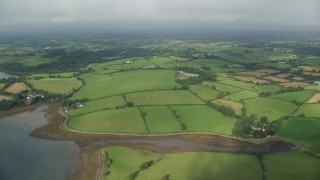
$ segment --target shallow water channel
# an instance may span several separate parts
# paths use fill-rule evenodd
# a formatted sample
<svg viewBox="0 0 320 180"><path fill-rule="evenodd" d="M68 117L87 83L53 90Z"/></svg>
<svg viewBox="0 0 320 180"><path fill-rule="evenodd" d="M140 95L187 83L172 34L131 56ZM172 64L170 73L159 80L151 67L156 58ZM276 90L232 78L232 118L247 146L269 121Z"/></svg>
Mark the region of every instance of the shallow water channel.
<svg viewBox="0 0 320 180"><path fill-rule="evenodd" d="M31 112L27 112L5 117L0 119L0 179L3 180L48 180L53 180L68 179L74 168L76 161L76 157L79 153L79 149L74 142L66 141L56 141L34 138L28 135L36 128L42 126L48 123L48 119L45 118L45 111L49 106L44 104Z"/></svg>
<svg viewBox="0 0 320 180"><path fill-rule="evenodd" d="M9 74L2 72L0 72L0 79L3 79L11 77L17 77L17 76Z"/></svg>

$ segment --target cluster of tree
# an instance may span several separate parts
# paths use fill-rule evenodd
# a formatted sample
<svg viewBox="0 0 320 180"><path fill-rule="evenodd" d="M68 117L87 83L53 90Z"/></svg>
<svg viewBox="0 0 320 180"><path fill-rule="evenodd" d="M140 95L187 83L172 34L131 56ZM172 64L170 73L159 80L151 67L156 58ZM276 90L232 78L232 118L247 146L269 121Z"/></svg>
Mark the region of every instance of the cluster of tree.
<svg viewBox="0 0 320 180"><path fill-rule="evenodd" d="M62 106L67 107L69 109L73 109L77 108L77 104L82 103L83 103L89 100L90 99L85 98L85 99L68 100L64 100L62 104Z"/></svg>
<svg viewBox="0 0 320 180"><path fill-rule="evenodd" d="M207 105L217 110L226 116L234 117L238 118L241 116L236 115L235 111L233 111L235 110L231 108L226 106L220 105L215 104L209 101L208 100Z"/></svg>
<svg viewBox="0 0 320 180"><path fill-rule="evenodd" d="M13 100L4 100L0 101L0 111L7 111L11 109L16 107L20 107L24 105L24 101L20 99L15 99Z"/></svg>
<svg viewBox="0 0 320 180"><path fill-rule="evenodd" d="M303 46L299 47L295 47L293 50L293 51L295 54L304 55L309 55L320 56L320 47L306 46Z"/></svg>
<svg viewBox="0 0 320 180"><path fill-rule="evenodd" d="M139 173L153 165L155 163L154 160L149 160L151 161L144 162L144 163L140 165L139 170L130 174L129 179L132 180L136 178L139 174Z"/></svg>
<svg viewBox="0 0 320 180"><path fill-rule="evenodd" d="M233 135L236 136L244 138L255 138L257 139L264 138L268 135L275 135L275 134L280 127L281 121L283 120L274 121L271 123L268 122L268 118L265 116L262 117L258 120L256 116L254 115L249 116L251 117L243 116L236 122L234 127L232 131ZM285 119L286 117L282 118Z"/></svg>
<svg viewBox="0 0 320 180"><path fill-rule="evenodd" d="M287 88L283 88L277 91L276 93L282 93L291 92L302 91L305 89L302 87L289 87Z"/></svg>

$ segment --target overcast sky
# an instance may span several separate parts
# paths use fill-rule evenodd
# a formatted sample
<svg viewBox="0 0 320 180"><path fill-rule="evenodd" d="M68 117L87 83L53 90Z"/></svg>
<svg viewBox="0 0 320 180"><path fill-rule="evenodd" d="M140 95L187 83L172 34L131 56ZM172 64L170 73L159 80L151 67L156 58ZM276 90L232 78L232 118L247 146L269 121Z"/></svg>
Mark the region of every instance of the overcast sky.
<svg viewBox="0 0 320 180"><path fill-rule="evenodd" d="M117 29L134 27L143 29L147 27L166 27L170 26L175 27L205 28L224 27L257 27L261 26L268 27L307 27L320 28L320 0L0 0L0 30L19 30L37 28L41 29L52 28L58 29L64 27Z"/></svg>

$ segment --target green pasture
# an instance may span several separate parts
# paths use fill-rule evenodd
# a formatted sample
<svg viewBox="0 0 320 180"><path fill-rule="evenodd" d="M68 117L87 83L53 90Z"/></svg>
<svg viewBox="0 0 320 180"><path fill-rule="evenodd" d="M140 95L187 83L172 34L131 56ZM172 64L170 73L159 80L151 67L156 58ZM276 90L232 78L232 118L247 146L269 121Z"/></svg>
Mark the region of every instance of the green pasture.
<svg viewBox="0 0 320 180"><path fill-rule="evenodd" d="M268 180L280 180L284 179L297 180L314 180L319 179L320 175L320 160L312 157L302 152L282 152L284 153L268 154L264 155L263 161L266 171L266 176Z"/></svg>
<svg viewBox="0 0 320 180"><path fill-rule="evenodd" d="M241 91L242 89L232 86L224 84L223 84L216 82L211 82L206 81L202 82L202 85L206 87L210 88L214 86L216 89L216 90L220 91L225 92L233 93Z"/></svg>
<svg viewBox="0 0 320 180"><path fill-rule="evenodd" d="M146 113L145 118L150 133L158 134L159 133L169 133L180 132L181 128L178 121L175 118L170 110L167 106L144 106L146 107L141 107L141 111L145 113Z"/></svg>
<svg viewBox="0 0 320 180"><path fill-rule="evenodd" d="M113 109L117 107L122 107L126 106L126 103L123 97L121 96L111 96L113 97L98 99L99 100L88 101L84 103L84 107L82 108L72 109L68 110L68 115L73 116L97 111L102 110Z"/></svg>
<svg viewBox="0 0 320 180"><path fill-rule="evenodd" d="M316 103L314 104L304 104L297 110L299 111L296 111L294 115L298 116L299 115L303 114L307 117L311 117L320 118L320 103Z"/></svg>
<svg viewBox="0 0 320 180"><path fill-rule="evenodd" d="M313 96L315 92L314 91L310 91L306 90L305 91L291 92L278 94L270 96L269 97L271 98L275 98L284 100L292 102L292 101L296 101L302 103L306 102L309 98Z"/></svg>
<svg viewBox="0 0 320 180"><path fill-rule="evenodd" d="M278 136L288 138L306 143L310 149L311 150L315 152L320 152L320 119L308 118L296 117L294 117L289 119L282 122L280 130L277 133Z"/></svg>
<svg viewBox="0 0 320 180"><path fill-rule="evenodd" d="M142 134L147 133L144 122L142 118L138 109L136 108L126 108L124 109L119 109L100 111L72 117L68 121L68 125L70 128L82 131L96 132L117 133L140 133Z"/></svg>
<svg viewBox="0 0 320 180"><path fill-rule="evenodd" d="M177 115L178 115L181 122L185 123L187 127L186 131L195 132L210 132L231 135L232 128L234 127L234 123L236 122L236 119L229 117L227 117L222 114L216 110L205 105L193 105L191 106L169 106L173 109L177 111Z"/></svg>
<svg viewBox="0 0 320 180"><path fill-rule="evenodd" d="M257 92L246 90L242 90L242 91L232 94L228 95L222 98L225 99L229 100L238 101L248 99L257 98L259 96Z"/></svg>
<svg viewBox="0 0 320 180"><path fill-rule="evenodd" d="M44 79L34 80L28 80L33 86L33 88L38 89L39 89L50 92L51 93L64 94L68 94L72 92L73 90L78 88L81 86L82 82L74 78L42 78Z"/></svg>
<svg viewBox="0 0 320 180"><path fill-rule="evenodd" d="M201 85L193 85L189 86L190 91L194 93L202 99L206 101L214 99L216 99L219 93L218 91L214 90L211 88L206 87Z"/></svg>
<svg viewBox="0 0 320 180"><path fill-rule="evenodd" d="M90 74L85 74L81 76L87 84L82 88L71 97L71 99L85 98L94 99L120 94L142 91L156 90L165 89L173 89L174 86L179 87L179 85L174 82L175 72L168 70L141 70L139 71L134 71L122 72L105 75L92 73Z"/></svg>
<svg viewBox="0 0 320 180"><path fill-rule="evenodd" d="M127 101L133 102L135 106L136 105L138 106L145 105L159 105L180 104L203 104L205 103L188 91L184 90L159 90L157 91L150 91L142 92L127 94L126 97Z"/></svg>
<svg viewBox="0 0 320 180"><path fill-rule="evenodd" d="M245 106L247 113L247 115L255 115L259 118L263 116L267 116L269 119L269 121L273 121L278 119L282 117L283 116L288 116L292 114L296 109L297 107L295 104L285 101L277 99L265 98L260 97L262 98L257 98L253 99L245 100Z"/></svg>

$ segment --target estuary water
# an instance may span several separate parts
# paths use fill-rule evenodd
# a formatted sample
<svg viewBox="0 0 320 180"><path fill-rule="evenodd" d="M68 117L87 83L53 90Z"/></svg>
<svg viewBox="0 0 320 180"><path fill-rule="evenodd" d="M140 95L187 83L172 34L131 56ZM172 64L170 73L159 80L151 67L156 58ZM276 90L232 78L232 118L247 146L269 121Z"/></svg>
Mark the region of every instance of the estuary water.
<svg viewBox="0 0 320 180"><path fill-rule="evenodd" d="M28 135L36 128L42 126L48 123L48 119L45 118L45 113L49 106L44 104L34 110L34 111L22 113L6 117L0 119L0 180L59 180L68 179L76 164L76 158L79 153L79 150L77 146L74 142L62 141L56 141L34 138Z"/></svg>
<svg viewBox="0 0 320 180"><path fill-rule="evenodd" d="M3 79L11 77L17 77L17 76L9 74L2 72L0 72L0 79Z"/></svg>

